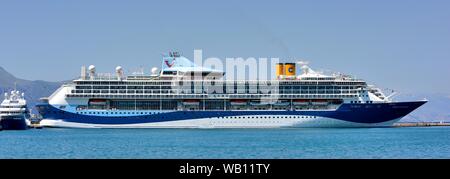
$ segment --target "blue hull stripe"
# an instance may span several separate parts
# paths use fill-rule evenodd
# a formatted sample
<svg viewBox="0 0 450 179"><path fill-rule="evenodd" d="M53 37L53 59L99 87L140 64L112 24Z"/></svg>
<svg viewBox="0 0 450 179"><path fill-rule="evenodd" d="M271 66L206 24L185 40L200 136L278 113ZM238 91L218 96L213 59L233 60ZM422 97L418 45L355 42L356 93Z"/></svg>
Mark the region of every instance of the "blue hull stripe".
<svg viewBox="0 0 450 179"><path fill-rule="evenodd" d="M16 119L11 119L7 117L5 119L5 117L0 120L0 127L4 130L24 130L28 128L27 124L26 123L25 119L20 120Z"/></svg>
<svg viewBox="0 0 450 179"><path fill-rule="evenodd" d="M405 116L425 103L425 101L418 101L416 102L382 103L383 104L342 104L337 110L331 111L176 111L156 114L135 116L128 116L124 117L116 116L99 116L78 114L64 111L47 104L42 104L38 105L38 109L41 115L46 119L61 119L67 122L98 124L132 124L147 123L162 122L206 118L221 117L255 115L304 115L331 118L344 121L369 124L385 122L401 118Z"/></svg>

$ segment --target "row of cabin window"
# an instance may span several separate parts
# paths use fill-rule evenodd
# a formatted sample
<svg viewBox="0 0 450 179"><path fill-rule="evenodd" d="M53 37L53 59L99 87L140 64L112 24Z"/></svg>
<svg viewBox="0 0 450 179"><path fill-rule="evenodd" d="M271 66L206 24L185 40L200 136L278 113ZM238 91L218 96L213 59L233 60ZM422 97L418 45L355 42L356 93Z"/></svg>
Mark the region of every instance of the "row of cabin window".
<svg viewBox="0 0 450 179"><path fill-rule="evenodd" d="M238 81L232 81L234 82L226 81L222 81L218 80L219 81L178 81L179 85L183 85L184 83L199 84L209 84L213 83L229 85L237 84L256 85L271 85L272 83L271 81L242 81L244 82ZM77 82L77 85L159 85L171 85L174 83L172 82ZM290 85L314 85L318 83L315 81L308 81L310 82L302 81L277 81L273 84ZM352 82L320 82L319 80L319 84L324 85L366 85L366 83L364 82L360 82L356 81Z"/></svg>
<svg viewBox="0 0 450 179"><path fill-rule="evenodd" d="M126 86L77 86L74 88L79 89L116 89L118 90L123 89L176 89L180 86ZM295 89L301 89L305 90L308 89L312 90L321 89L335 89L352 90L359 88L359 86L316 86L318 85L312 86L281 86L281 85L277 87L281 90L282 89L288 90ZM239 86L208 86L200 85L196 87L194 86L184 86L187 88L191 88L193 87L198 89L207 88L215 88L234 89L245 89L243 88L250 89L271 89L275 87L271 86L251 86L253 85L247 86L249 85L243 86L245 85Z"/></svg>
<svg viewBox="0 0 450 179"><path fill-rule="evenodd" d="M175 92L177 91L167 90L156 90L152 91L148 90L142 91L144 90L72 90L71 92L76 94L79 93L84 94L82 93L106 94L157 94L161 93L166 94L179 94ZM290 93L297 94L356 94L358 91L350 91L346 90L342 91L338 90L329 91L323 90L299 90L301 91L293 90L279 90L273 92L277 92L280 94L292 94ZM211 90L207 91L199 91L185 90L181 90L180 94L207 94L205 93L214 94L237 94L235 93L242 94L272 94L272 91L255 91L243 90L227 91L223 91L219 93L216 91ZM367 97L367 95L358 95L361 97Z"/></svg>
<svg viewBox="0 0 450 179"><path fill-rule="evenodd" d="M192 95L179 95L181 97L178 97L178 95L86 95L69 94L66 96L71 97L85 97L85 98L89 97L116 98L125 98L130 99L128 98L135 99L133 98L140 99L155 99L153 98L162 99L158 97L167 97L167 99L179 99L194 98L198 98L198 96ZM278 97L283 98L288 98L286 97L295 98L300 98L298 97L311 99L318 98L345 98L345 97L349 98L353 97L357 97L357 95L281 95ZM251 98L256 97L260 97L260 95L251 95L253 94L247 95L242 95L236 94L238 95L233 95L234 97ZM229 95L215 95L215 97L226 97ZM184 98L179 98L182 97Z"/></svg>
<svg viewBox="0 0 450 179"><path fill-rule="evenodd" d="M351 104L360 104L364 102L361 101L351 101ZM368 104L372 104L374 102L372 101L367 101L364 103Z"/></svg>

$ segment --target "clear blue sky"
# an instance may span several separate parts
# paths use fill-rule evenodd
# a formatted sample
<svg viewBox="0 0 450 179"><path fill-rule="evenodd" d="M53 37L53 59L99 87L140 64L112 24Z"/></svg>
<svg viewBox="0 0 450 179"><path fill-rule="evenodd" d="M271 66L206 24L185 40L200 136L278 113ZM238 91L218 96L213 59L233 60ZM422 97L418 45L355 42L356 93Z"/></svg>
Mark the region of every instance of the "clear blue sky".
<svg viewBox="0 0 450 179"><path fill-rule="evenodd" d="M50 0L30 1L14 0L8 1L0 0L0 65L20 78L54 81L71 79L79 75L80 65L96 64L98 71L112 72L118 64L127 69L135 69L141 66L148 68L160 65L161 53L174 49L182 52L187 58L192 58L194 49L203 49L205 57L213 56L222 57L281 57L285 61L302 58L312 62L312 67L350 73L379 86L391 88L406 92L429 93L450 93L450 1L444 0L376 0L359 0L263 1L205 1L196 0L190 1L180 0L148 1L80 0L74 1Z"/></svg>

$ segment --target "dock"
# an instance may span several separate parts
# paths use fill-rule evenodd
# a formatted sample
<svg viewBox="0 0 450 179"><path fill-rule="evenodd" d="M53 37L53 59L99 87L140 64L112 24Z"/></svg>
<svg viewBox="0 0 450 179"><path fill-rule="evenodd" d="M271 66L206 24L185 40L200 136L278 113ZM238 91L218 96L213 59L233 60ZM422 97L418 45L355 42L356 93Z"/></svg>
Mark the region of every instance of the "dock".
<svg viewBox="0 0 450 179"><path fill-rule="evenodd" d="M31 123L33 124L29 125L29 128L40 129L44 128L38 123Z"/></svg>
<svg viewBox="0 0 450 179"><path fill-rule="evenodd" d="M450 126L450 122L402 122L398 123L396 123L395 122L394 127L424 127L441 126Z"/></svg>

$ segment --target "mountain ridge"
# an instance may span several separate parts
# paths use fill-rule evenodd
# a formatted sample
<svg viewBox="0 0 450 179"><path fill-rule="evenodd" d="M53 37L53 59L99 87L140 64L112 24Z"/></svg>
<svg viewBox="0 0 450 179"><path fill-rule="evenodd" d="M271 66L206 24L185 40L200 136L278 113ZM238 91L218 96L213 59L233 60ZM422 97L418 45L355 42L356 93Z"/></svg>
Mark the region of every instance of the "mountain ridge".
<svg viewBox="0 0 450 179"><path fill-rule="evenodd" d="M12 90L16 89L21 92L25 93L25 99L27 100L28 106L32 110L33 114L38 112L34 109L34 105L38 104L41 97L45 97L51 95L55 90L61 86L65 82L52 82L40 80L29 80L21 79L16 77L0 66L0 92L3 94L8 93Z"/></svg>

